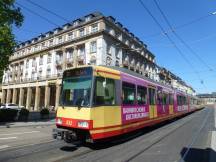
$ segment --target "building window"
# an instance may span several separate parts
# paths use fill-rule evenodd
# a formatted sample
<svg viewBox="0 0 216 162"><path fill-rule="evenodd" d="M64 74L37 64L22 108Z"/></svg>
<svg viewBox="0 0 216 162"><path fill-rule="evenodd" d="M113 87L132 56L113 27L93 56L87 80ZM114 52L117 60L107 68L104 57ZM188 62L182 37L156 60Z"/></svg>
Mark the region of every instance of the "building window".
<svg viewBox="0 0 216 162"><path fill-rule="evenodd" d="M29 60L27 60L26 63L26 68L30 67L29 66Z"/></svg>
<svg viewBox="0 0 216 162"><path fill-rule="evenodd" d="M63 75L62 74L62 68L58 68L57 71L57 76Z"/></svg>
<svg viewBox="0 0 216 162"><path fill-rule="evenodd" d="M28 76L28 72L25 73L25 78L29 77Z"/></svg>
<svg viewBox="0 0 216 162"><path fill-rule="evenodd" d="M70 32L69 34L68 32L68 40L72 40L74 37L74 32Z"/></svg>
<svg viewBox="0 0 216 162"><path fill-rule="evenodd" d="M73 49L68 49L67 52L67 59L72 59L73 57Z"/></svg>
<svg viewBox="0 0 216 162"><path fill-rule="evenodd" d="M111 45L107 45L107 53L108 55L112 55L112 46Z"/></svg>
<svg viewBox="0 0 216 162"><path fill-rule="evenodd" d="M38 45L35 45L34 48L36 52L38 49Z"/></svg>
<svg viewBox="0 0 216 162"><path fill-rule="evenodd" d="M40 79L42 76L42 67L39 71L38 76Z"/></svg>
<svg viewBox="0 0 216 162"><path fill-rule="evenodd" d="M84 28L83 28L79 30L79 35L80 37L84 36Z"/></svg>
<svg viewBox="0 0 216 162"><path fill-rule="evenodd" d="M116 104L115 97L116 99L115 90L115 81L112 79L100 77L97 77L95 83L95 90L94 94L95 92L93 103L94 101L94 105L114 105Z"/></svg>
<svg viewBox="0 0 216 162"><path fill-rule="evenodd" d="M27 48L27 53L30 53L31 52L31 48L29 48L31 47Z"/></svg>
<svg viewBox="0 0 216 162"><path fill-rule="evenodd" d="M42 55L39 59L39 65L43 65L43 57Z"/></svg>
<svg viewBox="0 0 216 162"><path fill-rule="evenodd" d="M53 46L53 40L50 40L49 42L49 46Z"/></svg>
<svg viewBox="0 0 216 162"><path fill-rule="evenodd" d="M80 49L79 47L79 56L81 56L85 55L85 47L81 47Z"/></svg>
<svg viewBox="0 0 216 162"><path fill-rule="evenodd" d="M44 49L45 47L45 43L44 41L41 45L41 48Z"/></svg>
<svg viewBox="0 0 216 162"><path fill-rule="evenodd" d="M22 50L22 55L26 54L25 53L25 50Z"/></svg>
<svg viewBox="0 0 216 162"><path fill-rule="evenodd" d="M52 55L50 54L48 54L47 63L51 63L52 57Z"/></svg>
<svg viewBox="0 0 216 162"><path fill-rule="evenodd" d="M90 43L90 53L96 53L97 49L97 43L98 42L94 41Z"/></svg>
<svg viewBox="0 0 216 162"><path fill-rule="evenodd" d="M116 32L116 36L120 41L122 38L122 36L120 32Z"/></svg>
<svg viewBox="0 0 216 162"><path fill-rule="evenodd" d="M58 36L58 43L62 43L63 41L63 39L61 35L59 38Z"/></svg>
<svg viewBox="0 0 216 162"><path fill-rule="evenodd" d="M120 49L118 48L117 47L115 52L116 58L120 58Z"/></svg>
<svg viewBox="0 0 216 162"><path fill-rule="evenodd" d="M134 105L135 103L135 99L136 89L134 84L126 83L128 82L123 82L122 85L122 90L123 104L130 105Z"/></svg>
<svg viewBox="0 0 216 162"><path fill-rule="evenodd" d="M119 66L119 62L120 61L116 60L115 66Z"/></svg>
<svg viewBox="0 0 216 162"><path fill-rule="evenodd" d="M32 67L36 67L36 63L37 65L36 60L35 58L34 58L32 62Z"/></svg>
<svg viewBox="0 0 216 162"><path fill-rule="evenodd" d="M47 72L47 77L50 77L51 75L51 70L49 66L48 65Z"/></svg>
<svg viewBox="0 0 216 162"><path fill-rule="evenodd" d="M93 32L97 32L98 30L98 24L94 24L90 27L92 28L91 31Z"/></svg>

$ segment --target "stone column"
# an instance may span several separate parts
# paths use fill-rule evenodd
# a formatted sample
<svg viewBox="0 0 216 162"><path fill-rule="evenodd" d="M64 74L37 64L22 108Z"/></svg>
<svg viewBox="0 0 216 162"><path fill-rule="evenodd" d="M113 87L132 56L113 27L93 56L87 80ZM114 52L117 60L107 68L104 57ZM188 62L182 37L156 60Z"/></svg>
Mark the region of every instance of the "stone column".
<svg viewBox="0 0 216 162"><path fill-rule="evenodd" d="M55 106L56 110L57 109L59 105L60 94L61 90L61 85L57 84L56 87L56 93Z"/></svg>
<svg viewBox="0 0 216 162"><path fill-rule="evenodd" d="M19 106L25 106L23 105L24 95L24 88L20 88L19 99Z"/></svg>
<svg viewBox="0 0 216 162"><path fill-rule="evenodd" d="M35 96L35 102L34 109L35 111L39 111L40 95L40 87L38 86L36 87Z"/></svg>
<svg viewBox="0 0 216 162"><path fill-rule="evenodd" d="M7 94L6 101L8 104L11 100L11 89L7 89Z"/></svg>
<svg viewBox="0 0 216 162"><path fill-rule="evenodd" d="M14 87L13 92L12 103L16 103L17 99L17 89L15 88Z"/></svg>
<svg viewBox="0 0 216 162"><path fill-rule="evenodd" d="M2 103L6 103L6 89L2 89L2 97L1 101Z"/></svg>
<svg viewBox="0 0 216 162"><path fill-rule="evenodd" d="M47 85L45 88L45 107L48 108L49 108L50 104L50 87Z"/></svg>
<svg viewBox="0 0 216 162"><path fill-rule="evenodd" d="M32 93L32 88L30 87L28 87L27 92L26 106L26 109L30 110L31 103Z"/></svg>

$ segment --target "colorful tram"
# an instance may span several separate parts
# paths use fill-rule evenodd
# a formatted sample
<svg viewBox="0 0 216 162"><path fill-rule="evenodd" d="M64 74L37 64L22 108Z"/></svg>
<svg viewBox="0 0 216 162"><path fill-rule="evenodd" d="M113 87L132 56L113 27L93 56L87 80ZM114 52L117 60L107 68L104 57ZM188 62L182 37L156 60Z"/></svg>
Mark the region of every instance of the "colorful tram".
<svg viewBox="0 0 216 162"><path fill-rule="evenodd" d="M103 66L85 66L66 70L63 74L61 99L60 104L57 110L56 123L57 128L53 129L53 137L59 139L63 139L67 142L72 142L76 140L81 140L89 142L93 142L120 135L148 126L186 114L196 110L197 108L197 98L194 97L163 84L154 81L141 75L124 68Z"/></svg>

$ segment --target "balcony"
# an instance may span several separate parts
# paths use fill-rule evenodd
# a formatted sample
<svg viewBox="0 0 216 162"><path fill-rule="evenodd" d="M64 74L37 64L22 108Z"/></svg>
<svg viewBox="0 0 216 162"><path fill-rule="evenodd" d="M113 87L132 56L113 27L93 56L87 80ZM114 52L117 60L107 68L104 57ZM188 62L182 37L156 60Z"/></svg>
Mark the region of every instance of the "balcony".
<svg viewBox="0 0 216 162"><path fill-rule="evenodd" d="M70 58L66 58L66 63L69 64L73 64L73 57L68 57Z"/></svg>

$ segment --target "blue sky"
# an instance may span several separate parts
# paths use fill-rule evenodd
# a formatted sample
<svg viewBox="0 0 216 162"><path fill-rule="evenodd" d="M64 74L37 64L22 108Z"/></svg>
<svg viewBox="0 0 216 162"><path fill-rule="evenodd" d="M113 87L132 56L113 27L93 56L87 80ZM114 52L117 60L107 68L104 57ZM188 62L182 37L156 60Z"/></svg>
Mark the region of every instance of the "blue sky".
<svg viewBox="0 0 216 162"><path fill-rule="evenodd" d="M192 24L176 29L176 31L190 46L214 71L211 71L191 53L181 43L172 33L168 33L175 42L199 74L200 78L195 73L193 69L184 60L168 40L164 34L161 34L161 30L141 5L138 0L111 0L107 1L97 0L49 0L31 0L71 21L94 11L99 11L108 16L110 15L114 17L144 42L155 55L158 64L165 67L174 73L179 76L195 89L199 93L209 93L216 90L216 42L216 15L210 16ZM216 11L216 1L208 0L157 0L161 8L167 16L172 26L178 26L192 21ZM22 27L18 29L14 27L14 33L18 41L24 41L32 38L40 34L55 28L55 26L45 21L41 18L24 9L22 9L25 19ZM17 0L18 3L32 10L54 22L60 26L66 22L63 20L33 5L26 0ZM152 0L143 0L144 3L161 24L165 30L169 29L163 18ZM204 84L200 84L202 79Z"/></svg>

